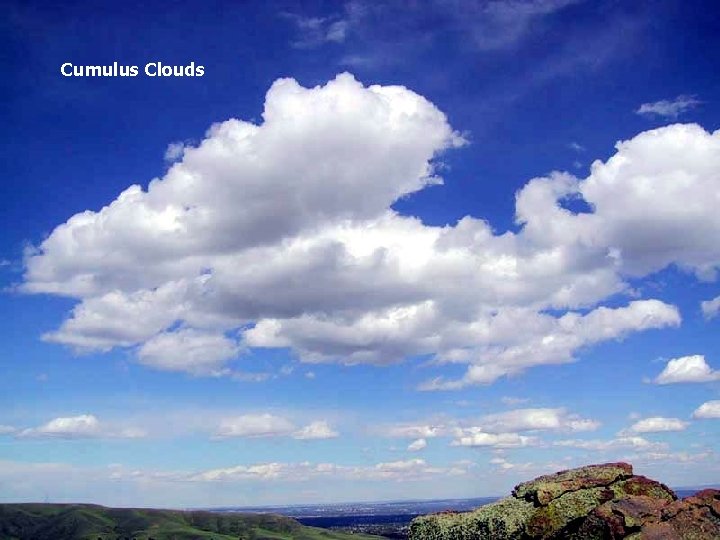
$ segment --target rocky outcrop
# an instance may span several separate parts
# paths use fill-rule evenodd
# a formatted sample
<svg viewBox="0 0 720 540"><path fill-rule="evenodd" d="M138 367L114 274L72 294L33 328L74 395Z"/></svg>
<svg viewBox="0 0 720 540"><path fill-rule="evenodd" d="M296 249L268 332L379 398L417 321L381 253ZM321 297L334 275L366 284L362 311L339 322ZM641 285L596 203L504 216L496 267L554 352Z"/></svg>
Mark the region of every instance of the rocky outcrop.
<svg viewBox="0 0 720 540"><path fill-rule="evenodd" d="M614 540L619 539L642 540L720 540L720 490L705 490L680 501L666 485L633 473L632 466L626 463L609 463L578 468L540 477L515 487L511 496L471 512L461 513L448 512L415 518L410 527L410 540Z"/></svg>

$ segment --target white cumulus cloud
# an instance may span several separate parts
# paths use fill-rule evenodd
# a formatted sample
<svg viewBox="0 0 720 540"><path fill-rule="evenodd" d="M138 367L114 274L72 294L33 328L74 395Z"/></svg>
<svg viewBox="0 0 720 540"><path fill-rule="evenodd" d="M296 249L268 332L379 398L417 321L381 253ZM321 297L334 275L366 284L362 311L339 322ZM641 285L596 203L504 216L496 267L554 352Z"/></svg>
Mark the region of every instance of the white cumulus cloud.
<svg viewBox="0 0 720 540"><path fill-rule="evenodd" d="M720 380L720 371L714 370L708 365L703 355L692 355L669 360L666 366L663 370L654 380L656 384L693 383L707 382Z"/></svg>
<svg viewBox="0 0 720 540"><path fill-rule="evenodd" d="M720 418L720 400L711 400L700 405L693 413L693 418L704 419L711 419Z"/></svg>
<svg viewBox="0 0 720 540"><path fill-rule="evenodd" d="M516 195L517 232L496 232L488 222L469 215L446 227L431 226L391 209L396 200L440 183L438 156L464 142L438 108L421 96L401 86L364 86L346 73L322 86L306 89L292 79L277 80L268 91L260 124L232 119L213 126L197 146L187 146L168 171L145 186L132 185L101 209L78 213L56 227L46 239L26 253L23 291L68 296L78 301L66 320L44 338L83 351L106 351L120 346L135 351L138 361L152 368L207 376L235 374L231 367L246 348L290 348L303 363L385 364L417 355L431 355L441 374L421 385L426 390L454 389L516 375L533 366L574 361L584 348L641 331L677 326L681 319L675 306L647 297L613 308L601 305L611 296L631 291L626 281L674 265L705 280L715 279L720 260L717 171L720 167L720 132L710 133L695 125L676 125L645 132L623 142L606 162L595 161L587 179L559 173L529 181ZM465 376L455 380L442 377L443 363L467 364ZM570 198L583 198L593 212L576 214L562 206Z"/></svg>
<svg viewBox="0 0 720 540"><path fill-rule="evenodd" d="M600 307L584 315L570 312L558 318L540 313L529 314L523 310L525 321L518 317L513 328L524 328L513 345L479 347L473 351L461 351L460 361L466 355L465 361L471 365L462 379L452 380L436 378L421 384L420 390L450 390L478 384L489 384L503 376L516 374L534 365L567 363L574 360L575 353L581 348L604 340L621 338L632 331L680 325L680 315L676 308L656 300L633 301L627 307L613 308ZM499 324L513 324L512 317ZM457 361L453 356L448 356L447 361Z"/></svg>

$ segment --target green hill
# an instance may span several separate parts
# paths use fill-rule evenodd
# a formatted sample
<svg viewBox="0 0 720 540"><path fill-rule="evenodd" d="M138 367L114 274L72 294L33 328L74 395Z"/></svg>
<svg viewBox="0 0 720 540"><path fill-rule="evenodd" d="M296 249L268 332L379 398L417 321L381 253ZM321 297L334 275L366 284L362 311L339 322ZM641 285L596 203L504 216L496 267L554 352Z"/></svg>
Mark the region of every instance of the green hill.
<svg viewBox="0 0 720 540"><path fill-rule="evenodd" d="M82 504L0 504L0 540L212 540L369 540L381 538L365 535L344 533L304 526L293 519L273 514L217 513L201 511L181 511L146 509L118 509Z"/></svg>

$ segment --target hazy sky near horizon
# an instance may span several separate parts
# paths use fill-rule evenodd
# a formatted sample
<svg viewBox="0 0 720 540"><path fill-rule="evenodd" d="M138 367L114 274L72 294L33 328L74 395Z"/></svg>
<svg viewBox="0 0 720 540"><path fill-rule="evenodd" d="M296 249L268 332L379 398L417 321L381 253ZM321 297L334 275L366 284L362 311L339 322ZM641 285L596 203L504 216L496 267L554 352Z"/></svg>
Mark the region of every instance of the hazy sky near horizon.
<svg viewBox="0 0 720 540"><path fill-rule="evenodd" d="M638 472L676 486L720 483L720 111L720 9L712 2L663 0L645 3L577 0L350 2L171 2L118 4L11 2L0 22L2 198L0 329L0 502L48 501L175 507L504 495L516 482L553 470L594 462L629 460ZM60 66L107 65L139 66L138 77L64 77ZM204 66L202 77L148 77L146 63Z"/></svg>

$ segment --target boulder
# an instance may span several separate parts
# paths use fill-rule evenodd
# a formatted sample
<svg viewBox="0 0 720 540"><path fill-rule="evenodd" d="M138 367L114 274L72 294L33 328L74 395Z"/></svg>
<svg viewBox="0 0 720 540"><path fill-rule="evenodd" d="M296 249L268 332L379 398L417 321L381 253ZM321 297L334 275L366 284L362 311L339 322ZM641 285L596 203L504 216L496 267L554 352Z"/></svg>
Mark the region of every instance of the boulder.
<svg viewBox="0 0 720 540"><path fill-rule="evenodd" d="M611 540L620 539L643 540L699 540L720 539L720 490L704 490L679 502L668 486L633 473L632 466L626 463L610 463L588 466L539 477L515 486L511 496L469 512L460 513L450 512L419 517L410 524L410 540Z"/></svg>

